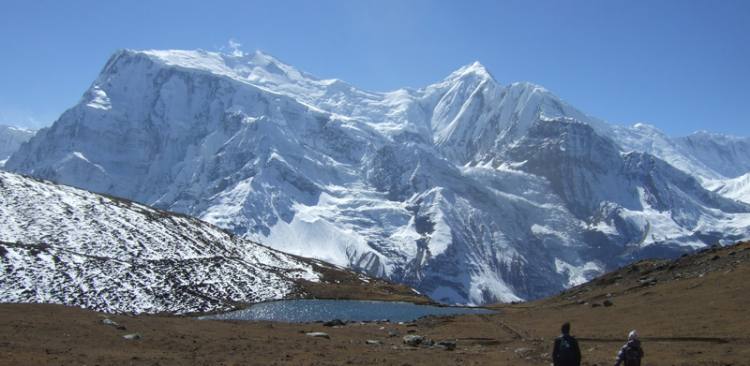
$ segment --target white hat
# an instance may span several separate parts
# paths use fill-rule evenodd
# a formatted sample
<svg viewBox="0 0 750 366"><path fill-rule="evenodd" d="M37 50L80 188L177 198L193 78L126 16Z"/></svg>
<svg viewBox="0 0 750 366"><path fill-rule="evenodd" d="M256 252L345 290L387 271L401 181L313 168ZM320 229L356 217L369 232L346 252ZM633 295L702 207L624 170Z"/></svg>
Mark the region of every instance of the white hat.
<svg viewBox="0 0 750 366"><path fill-rule="evenodd" d="M630 340L636 340L640 337L639 336L636 330L631 330L628 336L629 341Z"/></svg>

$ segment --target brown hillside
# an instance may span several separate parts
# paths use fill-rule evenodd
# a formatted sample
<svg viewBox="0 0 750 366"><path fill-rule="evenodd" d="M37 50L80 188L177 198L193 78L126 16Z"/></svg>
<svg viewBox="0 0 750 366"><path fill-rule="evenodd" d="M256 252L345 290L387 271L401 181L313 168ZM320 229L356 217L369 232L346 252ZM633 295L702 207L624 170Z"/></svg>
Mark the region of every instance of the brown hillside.
<svg viewBox="0 0 750 366"><path fill-rule="evenodd" d="M750 317L746 311L750 300L750 242L728 247L713 248L672 261L642 261L550 298L530 303L496 306L497 315L423 319L412 325L384 324L352 324L332 329L318 324L298 324L201 321L193 318L119 315L110 317L127 329L120 329L100 323L106 315L79 309L48 305L0 305L0 365L338 365L345 364L430 365L549 365L549 350L561 322L570 321L582 347L585 365L609 365L629 330L637 329L642 337L646 354L645 365L750 365ZM410 331L436 340L457 339L457 350L404 347L400 338ZM302 334L309 331L325 331L332 339L311 338ZM138 332L143 338L139 340L125 340L121 335ZM379 345L367 344L367 339L383 342ZM389 331L399 334L394 337L389 336Z"/></svg>

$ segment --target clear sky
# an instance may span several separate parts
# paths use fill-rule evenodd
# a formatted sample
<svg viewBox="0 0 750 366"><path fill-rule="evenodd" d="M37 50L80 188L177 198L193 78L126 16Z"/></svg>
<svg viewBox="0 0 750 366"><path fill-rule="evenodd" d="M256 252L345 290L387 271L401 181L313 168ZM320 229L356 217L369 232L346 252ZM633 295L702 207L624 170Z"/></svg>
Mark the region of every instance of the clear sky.
<svg viewBox="0 0 750 366"><path fill-rule="evenodd" d="M367 90L384 91L406 86L420 87L439 80L458 67L479 60L500 82L529 81L542 85L585 112L617 124L650 123L675 136L701 129L750 137L750 1L633 0L445 1L400 0L304 1L75 1L0 0L0 124L49 125L62 111L76 103L115 49L225 49L230 38L242 44L245 51L260 49L300 69L325 78L340 78Z"/></svg>

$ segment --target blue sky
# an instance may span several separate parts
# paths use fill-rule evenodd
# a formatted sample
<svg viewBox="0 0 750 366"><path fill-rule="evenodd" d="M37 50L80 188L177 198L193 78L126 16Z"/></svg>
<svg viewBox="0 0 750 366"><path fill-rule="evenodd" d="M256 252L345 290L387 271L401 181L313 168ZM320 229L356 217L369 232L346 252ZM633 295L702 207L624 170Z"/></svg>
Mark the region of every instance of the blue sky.
<svg viewBox="0 0 750 366"><path fill-rule="evenodd" d="M477 60L484 64L499 82L529 81L540 84L587 113L620 124L648 122L673 135L684 135L699 129L750 136L750 1L594 1L424 1L420 0L372 1L34 1L1 0L0 5L0 123L39 125L51 123L60 113L77 102L112 52L120 48L165 48L221 50L234 38L246 51L260 49L316 76L340 78L365 89L381 91L403 87L420 87L439 80L458 67Z"/></svg>

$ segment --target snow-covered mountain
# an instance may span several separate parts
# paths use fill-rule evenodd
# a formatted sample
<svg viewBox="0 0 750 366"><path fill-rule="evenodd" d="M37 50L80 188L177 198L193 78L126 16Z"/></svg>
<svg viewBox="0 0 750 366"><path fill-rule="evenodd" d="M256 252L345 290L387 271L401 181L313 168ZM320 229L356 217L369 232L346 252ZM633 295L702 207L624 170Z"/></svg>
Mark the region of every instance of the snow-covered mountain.
<svg viewBox="0 0 750 366"><path fill-rule="evenodd" d="M723 177L728 178L735 178L746 173L750 172L750 138L744 137L739 137L700 131L688 136L676 139L677 143L698 160L718 173Z"/></svg>
<svg viewBox="0 0 750 366"><path fill-rule="evenodd" d="M0 302L39 302L72 305L110 312L162 312L179 313L213 311L233 308L234 304L279 299L301 291L300 280L317 282L322 278L318 270L339 271L326 264L288 255L230 234L214 226L189 217L156 210L136 203L0 171L0 273Z"/></svg>
<svg viewBox="0 0 750 366"><path fill-rule="evenodd" d="M8 169L192 215L287 252L311 256L412 285L437 300L452 303L481 303L536 298L581 282L607 269L646 255L672 255L718 241L750 237L750 206L705 189L704 180L730 178L717 162L743 158L744 150L737 148L727 160L698 158L700 148L668 137L648 126L617 127L584 114L542 87L527 83L500 85L479 62L465 66L439 82L418 90L404 89L384 93L364 91L339 80L318 79L263 53L229 55L202 51L123 51L114 54L80 102L21 148L5 165Z"/></svg>
<svg viewBox="0 0 750 366"><path fill-rule="evenodd" d="M723 180L718 180L709 182L711 186L712 190L724 196L750 204L750 172L735 178Z"/></svg>
<svg viewBox="0 0 750 366"><path fill-rule="evenodd" d="M735 178L750 171L750 138L737 137L700 131L685 137L673 138L669 137L655 127L639 123L631 127L613 126L608 134L626 150L645 152L656 156L668 162L677 168L700 179L707 186L712 186L710 181Z"/></svg>
<svg viewBox="0 0 750 366"><path fill-rule="evenodd" d="M36 131L29 129L0 125L0 168L2 168L6 160L19 148L21 144L29 140L33 136Z"/></svg>

